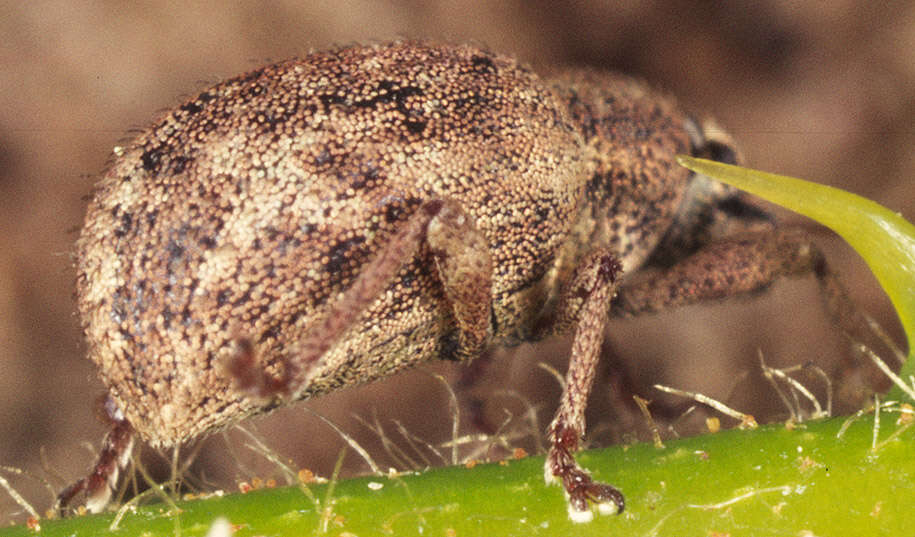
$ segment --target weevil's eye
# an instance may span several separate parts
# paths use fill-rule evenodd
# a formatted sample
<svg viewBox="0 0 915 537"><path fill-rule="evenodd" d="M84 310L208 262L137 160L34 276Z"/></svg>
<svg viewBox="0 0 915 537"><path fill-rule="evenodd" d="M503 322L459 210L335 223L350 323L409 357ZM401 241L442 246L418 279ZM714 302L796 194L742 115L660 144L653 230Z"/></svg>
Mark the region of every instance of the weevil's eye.
<svg viewBox="0 0 915 537"><path fill-rule="evenodd" d="M733 148L726 144L712 140L708 140L703 149L704 157L727 164L737 164L737 155Z"/></svg>
<svg viewBox="0 0 915 537"><path fill-rule="evenodd" d="M741 161L741 157L731 137L712 120L708 119L700 124L692 118L687 118L684 127L689 137L691 146L691 154L696 157L709 159L728 164L737 164Z"/></svg>

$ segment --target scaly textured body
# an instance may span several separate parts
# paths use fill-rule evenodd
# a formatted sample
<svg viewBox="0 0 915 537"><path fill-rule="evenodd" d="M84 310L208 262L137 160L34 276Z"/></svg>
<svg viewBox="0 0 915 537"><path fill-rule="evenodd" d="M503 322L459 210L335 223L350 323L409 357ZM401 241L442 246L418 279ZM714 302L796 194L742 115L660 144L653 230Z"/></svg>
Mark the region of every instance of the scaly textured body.
<svg viewBox="0 0 915 537"><path fill-rule="evenodd" d="M235 339L249 338L257 355L268 365L289 354L403 221L425 201L438 198L457 201L487 239L493 260L492 339L528 339L532 325L586 252L599 245L609 245L628 269L638 266L669 225L687 181L687 171L674 166L672 155L690 148L683 120L669 103L628 78L577 72L545 82L510 59L470 48L407 43L347 48L271 65L210 88L166 115L126 148L98 186L78 245L79 305L90 349L113 398L142 437L154 445L170 446L273 405L243 396L218 366L236 351ZM346 335L327 353L300 397L309 397L386 375L428 359L453 357L455 332L428 250L422 247Z"/></svg>
<svg viewBox="0 0 915 537"><path fill-rule="evenodd" d="M92 473L59 494L60 507L84 491L91 511L104 508L135 437L165 448L284 404L384 376L432 359L470 359L493 345L535 340L556 332L574 332L566 383L556 416L550 426L546 477L562 481L573 521L589 520L593 510L620 512L625 499L614 487L594 481L573 459L585 429L585 412L608 315L630 315L757 290L783 275L815 272L835 306L846 297L805 235L773 229L764 214L747 206L735 192L674 165L677 152L734 162L734 150L677 109L672 100L622 76L578 69L542 79L511 59L469 47L406 41L322 52L264 67L214 86L165 115L124 150L96 188L78 244L78 302L91 356L110 392L106 408L113 423Z"/></svg>

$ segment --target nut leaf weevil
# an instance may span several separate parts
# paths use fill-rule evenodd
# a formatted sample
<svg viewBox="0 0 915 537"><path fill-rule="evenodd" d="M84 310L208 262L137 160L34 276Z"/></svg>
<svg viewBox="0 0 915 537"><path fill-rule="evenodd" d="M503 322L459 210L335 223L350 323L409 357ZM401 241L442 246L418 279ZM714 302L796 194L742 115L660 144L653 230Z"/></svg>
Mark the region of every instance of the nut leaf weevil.
<svg viewBox="0 0 915 537"><path fill-rule="evenodd" d="M671 99L621 75L576 69L543 79L510 58L471 47L398 40L392 43L340 48L270 65L215 85L164 115L123 150L96 187L77 246L77 300L89 353L109 391L105 405L112 424L93 472L59 494L59 509L79 498L93 512L105 507L136 437L155 447L170 447L279 406L385 376L432 359L469 360L493 345L537 340L559 332L574 332L566 385L549 432L546 478L563 484L573 521L589 520L594 510L620 512L625 505L620 491L593 480L572 458L585 429L584 412L608 315L631 315L759 289L784 275L815 272L834 305L847 299L818 252L801 232L779 230L736 191L676 166L674 156L682 152L734 163L737 155L721 132L684 115Z"/></svg>

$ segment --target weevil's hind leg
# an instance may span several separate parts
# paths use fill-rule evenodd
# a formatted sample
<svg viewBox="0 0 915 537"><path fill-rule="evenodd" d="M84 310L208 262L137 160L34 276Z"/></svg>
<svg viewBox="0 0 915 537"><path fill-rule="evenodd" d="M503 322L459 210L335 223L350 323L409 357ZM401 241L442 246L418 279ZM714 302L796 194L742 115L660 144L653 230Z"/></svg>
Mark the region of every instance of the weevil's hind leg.
<svg viewBox="0 0 915 537"><path fill-rule="evenodd" d="M570 286L564 290L559 306L559 322L574 316L577 320L565 386L557 413L548 430L550 446L545 466L545 476L548 482L559 480L568 496L570 518L578 523L593 519L592 504L601 512L621 512L624 508L624 498L620 491L609 485L596 482L576 462L573 456L585 431L585 410L595 373L608 316L608 305L616 287L616 283L621 272L621 266L613 254L603 251L598 251L588 256L577 271Z"/></svg>
<svg viewBox="0 0 915 537"><path fill-rule="evenodd" d="M93 513L101 512L108 504L117 485L120 472L129 462L134 443L133 429L112 399L106 398L104 402L104 409L110 422L110 428L104 439L103 444L96 463L89 475L69 486L59 493L54 507L54 511L61 514L78 496L84 497L87 510Z"/></svg>
<svg viewBox="0 0 915 537"><path fill-rule="evenodd" d="M448 350L456 357L463 358L478 355L490 339L491 281L491 263L487 243L468 216L453 201L433 200L423 205L363 269L350 287L300 345L295 355L289 357L284 364L282 378L273 377L259 365L252 344L247 341L239 341L239 351L226 367L239 388L260 397L289 396L296 394L307 380L308 373L327 351L377 298L394 277L415 255L423 241L427 242L434 257L441 282L452 309L458 332L455 348Z"/></svg>

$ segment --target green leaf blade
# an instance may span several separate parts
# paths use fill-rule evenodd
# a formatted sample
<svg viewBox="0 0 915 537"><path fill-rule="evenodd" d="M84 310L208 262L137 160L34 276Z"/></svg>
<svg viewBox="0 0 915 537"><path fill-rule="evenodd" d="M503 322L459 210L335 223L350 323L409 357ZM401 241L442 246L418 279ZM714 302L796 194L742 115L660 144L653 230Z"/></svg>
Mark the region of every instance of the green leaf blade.
<svg viewBox="0 0 915 537"><path fill-rule="evenodd" d="M861 255L889 297L901 321L909 343L909 357L899 376L905 379L915 373L915 351L912 344L915 340L915 227L899 214L861 196L835 188L794 178L681 155L677 162L693 171L734 186L815 220L833 230Z"/></svg>

